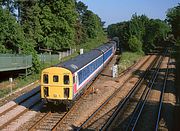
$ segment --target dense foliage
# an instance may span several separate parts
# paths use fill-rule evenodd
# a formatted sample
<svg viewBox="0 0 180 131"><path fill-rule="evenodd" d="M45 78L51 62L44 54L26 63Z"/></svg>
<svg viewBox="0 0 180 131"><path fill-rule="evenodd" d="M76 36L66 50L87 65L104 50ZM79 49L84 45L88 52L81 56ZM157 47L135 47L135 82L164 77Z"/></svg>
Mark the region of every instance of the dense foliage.
<svg viewBox="0 0 180 131"><path fill-rule="evenodd" d="M0 9L0 53L5 53L9 52L13 53L32 54L33 56L33 63L35 71L38 71L40 66L39 61L37 55L41 50L41 49L52 50L56 52L62 50L71 48L77 45L81 45L89 40L98 38L102 39L106 37L105 36L101 22L101 19L95 14L91 11L87 9L87 7L84 3L73 0L38 0L34 1L28 0L29 1L15 0L1 0L0 3L1 4Z"/></svg>
<svg viewBox="0 0 180 131"><path fill-rule="evenodd" d="M157 19L149 19L147 16L143 15L139 16L136 14L134 14L131 19L130 21L121 22L116 24L109 25L107 29L109 37L111 37L118 36L123 47L124 48L132 51L139 52L143 52L141 51L147 52L151 51L156 46L162 44L162 43L166 38L170 30L170 28L164 21Z"/></svg>
<svg viewBox="0 0 180 131"><path fill-rule="evenodd" d="M1 7L0 10L0 51L1 53L14 52L18 52L20 46L23 45L24 41L23 31L22 29L16 21L14 17L12 16L11 15L8 10L3 10Z"/></svg>
<svg viewBox="0 0 180 131"><path fill-rule="evenodd" d="M180 46L180 4L177 4L179 5L175 7L168 10L167 16L167 20L170 25L171 25L172 29L172 35L173 33L175 40L176 38L177 44L178 42Z"/></svg>
<svg viewBox="0 0 180 131"><path fill-rule="evenodd" d="M50 0L52 1L44 0L32 0L25 1L19 0L0 0L0 53L10 53L29 54L33 54L33 68L35 71L39 71L40 65L37 55L37 53L41 53L41 49L52 50L55 52L72 48L81 46L89 41L94 40L100 41L106 37L106 36L103 30L103 23L99 17L91 11L88 8L83 2L74 0ZM139 16L135 13L130 20L114 24L108 26L107 30L109 37L118 36L122 45L124 49L130 50L134 52L149 52L157 46L163 43L168 37L171 30L175 40L180 43L180 4L177 6L168 10L167 15L167 20L163 21L158 19L150 19L144 15Z"/></svg>

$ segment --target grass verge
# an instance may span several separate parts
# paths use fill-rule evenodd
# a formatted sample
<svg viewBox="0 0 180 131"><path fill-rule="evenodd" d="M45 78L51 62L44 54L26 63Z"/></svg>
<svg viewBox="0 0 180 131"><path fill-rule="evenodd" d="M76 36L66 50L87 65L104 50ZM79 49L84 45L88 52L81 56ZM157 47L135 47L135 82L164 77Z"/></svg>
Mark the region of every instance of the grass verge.
<svg viewBox="0 0 180 131"><path fill-rule="evenodd" d="M126 51L128 52L123 52L120 59L118 66L119 66L119 73L120 73L124 70L128 68L130 66L137 62L139 59L143 57L143 54L142 54L135 52L130 52Z"/></svg>

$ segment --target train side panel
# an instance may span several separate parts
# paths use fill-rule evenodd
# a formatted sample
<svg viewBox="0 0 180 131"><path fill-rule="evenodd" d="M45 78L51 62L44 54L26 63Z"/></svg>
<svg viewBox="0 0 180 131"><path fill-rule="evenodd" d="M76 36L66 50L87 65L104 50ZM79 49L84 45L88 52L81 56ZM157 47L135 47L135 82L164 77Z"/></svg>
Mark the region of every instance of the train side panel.
<svg viewBox="0 0 180 131"><path fill-rule="evenodd" d="M86 87L86 85L96 77L103 68L103 57L102 55L100 56L85 66L76 72L77 74L77 81L76 85L77 90L78 91L74 92L74 96L76 96L79 92L80 91L85 87Z"/></svg>
<svg viewBox="0 0 180 131"><path fill-rule="evenodd" d="M76 72L77 76L77 83L75 84L76 86L75 88L76 92L74 92L74 97L76 97L81 90L87 86L87 84L97 77L97 76L102 70L105 65L109 62L116 50L116 46L112 46L105 52L104 53L104 54L100 56L93 61L91 62L87 65L83 67L83 68Z"/></svg>

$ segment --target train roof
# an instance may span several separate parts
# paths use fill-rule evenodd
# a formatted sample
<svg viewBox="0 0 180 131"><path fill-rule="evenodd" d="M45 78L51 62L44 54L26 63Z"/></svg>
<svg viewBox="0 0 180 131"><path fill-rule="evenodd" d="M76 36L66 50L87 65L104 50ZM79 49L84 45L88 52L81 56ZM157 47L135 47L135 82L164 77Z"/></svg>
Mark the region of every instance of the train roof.
<svg viewBox="0 0 180 131"><path fill-rule="evenodd" d="M97 48L92 50L89 52L79 55L78 56L71 59L62 63L56 65L56 66L65 68L69 70L73 73L80 69L81 68L86 65L93 60L102 54L103 54L103 52L107 51L112 45L114 43L107 43L109 44L105 44Z"/></svg>

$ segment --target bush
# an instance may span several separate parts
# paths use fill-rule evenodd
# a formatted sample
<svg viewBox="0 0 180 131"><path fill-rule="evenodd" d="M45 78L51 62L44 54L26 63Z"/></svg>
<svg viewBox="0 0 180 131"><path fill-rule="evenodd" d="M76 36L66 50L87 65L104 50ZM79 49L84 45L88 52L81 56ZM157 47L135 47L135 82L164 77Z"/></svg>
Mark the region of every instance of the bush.
<svg viewBox="0 0 180 131"><path fill-rule="evenodd" d="M142 48L142 42L135 36L131 36L128 41L128 44L131 51L136 52L143 53Z"/></svg>

